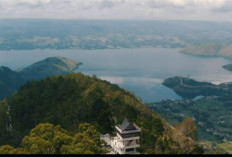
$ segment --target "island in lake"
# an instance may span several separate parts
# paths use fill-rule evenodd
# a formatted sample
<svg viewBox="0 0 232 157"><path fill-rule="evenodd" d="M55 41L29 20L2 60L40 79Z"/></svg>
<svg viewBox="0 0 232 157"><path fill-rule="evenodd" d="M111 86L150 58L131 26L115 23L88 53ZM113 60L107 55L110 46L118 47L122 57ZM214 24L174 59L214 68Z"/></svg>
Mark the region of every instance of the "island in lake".
<svg viewBox="0 0 232 157"><path fill-rule="evenodd" d="M224 65L223 68L227 70L232 72L232 64L227 64L229 65Z"/></svg>
<svg viewBox="0 0 232 157"><path fill-rule="evenodd" d="M225 96L229 94L232 94L232 83L224 83L217 85L207 82L199 82L189 78L181 77L172 77L174 78L169 78L165 80L164 79L163 85L172 89L179 95L187 99L192 99L198 96Z"/></svg>

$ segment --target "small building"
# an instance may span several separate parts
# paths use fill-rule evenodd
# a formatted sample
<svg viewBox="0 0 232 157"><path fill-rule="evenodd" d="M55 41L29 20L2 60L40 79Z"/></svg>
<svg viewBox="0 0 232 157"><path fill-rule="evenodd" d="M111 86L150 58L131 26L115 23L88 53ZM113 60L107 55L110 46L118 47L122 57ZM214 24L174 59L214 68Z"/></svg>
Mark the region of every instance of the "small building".
<svg viewBox="0 0 232 157"><path fill-rule="evenodd" d="M126 117L121 125L117 125L115 126L116 132L116 136L114 137L110 137L109 135L105 136L101 136L105 138L101 138L106 142L109 147L109 144L111 149L111 153L113 152L115 154L139 154L140 142L140 136L141 130L138 126L133 123L129 122L127 118Z"/></svg>

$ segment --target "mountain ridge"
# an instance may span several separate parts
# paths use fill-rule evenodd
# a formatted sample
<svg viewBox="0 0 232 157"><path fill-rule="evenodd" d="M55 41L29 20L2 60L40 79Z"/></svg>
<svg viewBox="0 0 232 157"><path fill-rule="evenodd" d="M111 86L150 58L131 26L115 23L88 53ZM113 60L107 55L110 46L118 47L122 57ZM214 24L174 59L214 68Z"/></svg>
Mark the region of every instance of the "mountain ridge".
<svg viewBox="0 0 232 157"><path fill-rule="evenodd" d="M5 126L5 121L3 118L9 105L12 122L13 131L11 136L5 131L6 136L0 135L2 143L0 144L9 144L9 142L15 143L15 139L19 142L23 136L27 134L36 124L43 122L47 122L60 125L71 132L75 131L76 126L80 123L85 122L93 124L100 132L104 134L108 132L112 132L112 127L115 123L119 123L126 117L131 121L135 122L142 129L141 142L141 149L146 153L154 153L158 151L174 153L189 153L197 151L197 142L183 134L182 132L171 126L150 109L147 105L141 103L135 96L113 84L106 81L100 80L95 77L91 77L78 73L68 74L48 77L40 81L31 81L22 86L11 98L3 100L0 104L0 117L0 126ZM115 118L117 122L114 121Z"/></svg>
<svg viewBox="0 0 232 157"><path fill-rule="evenodd" d="M24 83L25 83L30 80L34 79L39 80L48 76L54 75L65 74L71 72L72 72L80 66L83 63L70 60L64 57L50 57L40 61L39 61L27 67L14 71L7 67L3 66L0 67L0 99L1 99L6 96L9 96L15 91Z"/></svg>

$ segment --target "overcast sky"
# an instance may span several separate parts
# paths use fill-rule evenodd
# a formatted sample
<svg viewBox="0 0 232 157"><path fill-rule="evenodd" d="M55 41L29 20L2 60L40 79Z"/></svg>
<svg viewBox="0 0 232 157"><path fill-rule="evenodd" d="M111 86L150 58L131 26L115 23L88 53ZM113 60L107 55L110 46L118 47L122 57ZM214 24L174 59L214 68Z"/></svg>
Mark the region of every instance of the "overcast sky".
<svg viewBox="0 0 232 157"><path fill-rule="evenodd" d="M222 21L232 21L232 0L0 0L0 18L44 18L81 19L146 19L157 20L161 19L168 20L166 19L179 20L199 20Z"/></svg>

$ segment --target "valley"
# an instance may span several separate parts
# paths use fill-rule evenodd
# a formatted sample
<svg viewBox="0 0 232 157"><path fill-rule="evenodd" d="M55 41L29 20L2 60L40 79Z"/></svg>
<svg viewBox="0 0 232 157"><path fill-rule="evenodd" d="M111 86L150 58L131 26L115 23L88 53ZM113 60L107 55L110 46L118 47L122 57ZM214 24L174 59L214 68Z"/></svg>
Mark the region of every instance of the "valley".
<svg viewBox="0 0 232 157"><path fill-rule="evenodd" d="M230 136L231 134L231 124L230 120L231 116L230 102L232 83L222 83L217 85L207 82L203 82L184 77L173 77L164 80L162 84L171 89L184 99L176 100L164 100L154 103L149 103L148 106L158 114L162 118L176 128L187 116L192 117L197 127L198 139L200 142L205 141L209 141L214 144L232 140ZM35 90L31 87L27 87L27 85L20 87L22 85L28 80L31 85L37 87L37 82L29 81L35 79L38 81L49 76L74 72L81 71L86 68L90 70L90 66L86 67L80 62L73 60L62 57L49 57L33 64L25 68L16 68L14 71L6 67L1 67L1 81L4 82L2 88L6 89L9 88L9 94L7 94L7 90L4 90L4 94L9 97L13 94L13 98L16 93L17 89L22 90L26 88L32 89L31 93L24 93L23 96L29 95L34 97L29 101L34 104L42 105L44 103L45 109L47 103L49 104L55 102L55 99L58 99L70 92L68 89L72 85L68 83L70 80L64 84L66 90L62 92L57 90L59 97L57 96L46 95L46 93L55 93L55 91L49 91L50 89L58 90L62 85L63 78L57 78L54 76L56 83L49 88L45 93L41 92L43 87L47 87L48 85L45 86L43 80L41 83L41 89ZM62 124L64 122L56 122L56 119L61 115L53 115L57 118L51 117L47 117L45 114L45 120L40 121L36 120L40 112L41 117L41 111L38 111L38 115L31 115L35 121L24 124L17 124L20 123L24 123L26 120L20 120L22 122L17 122L16 129L16 136L20 135L24 135L36 124L40 122L49 122L56 124L60 124L71 132L73 130L73 126L66 125L67 121ZM7 98L2 100L2 115L6 110L9 98ZM30 127L24 131L17 127L22 125ZM134 98L135 94L127 89L123 89L126 93L131 94ZM47 98L38 98L35 98L41 94ZM104 133L104 129L99 128L96 124L97 129ZM47 102L49 97L54 98L51 102ZM75 56L83 62L83 57ZM40 99L43 99L47 101L40 103ZM92 120L88 121L84 120L80 122L92 122ZM8 144L16 144L9 139L10 143ZM26 108L30 108L32 107L20 108L26 111ZM14 99L10 104L16 103ZM31 112L35 113L35 111L30 110L27 112ZM142 100L136 97L137 101ZM15 129L15 125L12 125L14 130ZM26 101L30 98L24 98ZM52 111L46 114L54 113ZM219 64L223 65L226 63L221 63ZM71 73L68 77L72 77ZM9 84L5 83L9 80ZM86 87L87 91L90 87ZM29 126L29 123L34 125ZM120 103L122 101L116 100ZM96 76L92 77L96 79ZM49 79L45 79L47 80L49 83ZM59 84L59 86L55 85L55 84ZM219 108L221 112L218 112ZM9 138L8 136L3 138ZM20 110L20 115L22 114ZM87 116L86 114L83 118ZM15 118L19 119L19 117ZM19 84L12 84L17 83Z"/></svg>
<svg viewBox="0 0 232 157"><path fill-rule="evenodd" d="M94 153L104 154L108 152L101 147L104 143L99 139L100 135L108 133L114 135L114 126L121 123L125 117L134 122L141 128L140 153L145 154L200 154L204 153L215 154L219 153L226 154L231 153L232 129L232 46L232 23L228 22L165 20L112 20L38 19L0 19L0 153L36 154L40 153L47 154Z"/></svg>
<svg viewBox="0 0 232 157"><path fill-rule="evenodd" d="M232 96L231 89L231 83L223 83L218 85L214 85L210 83L204 82L200 82L187 78L179 77L175 77L164 80L163 84L171 88L176 92L183 97L183 100L166 100L156 103L148 104L153 110L170 123L176 127L186 116L192 117L197 126L198 130L198 139L201 141L209 141L213 143L221 143L231 141L232 127L231 118L232 108L231 103L232 105L231 96Z"/></svg>

